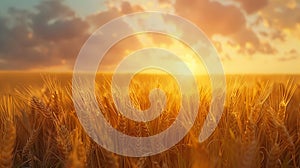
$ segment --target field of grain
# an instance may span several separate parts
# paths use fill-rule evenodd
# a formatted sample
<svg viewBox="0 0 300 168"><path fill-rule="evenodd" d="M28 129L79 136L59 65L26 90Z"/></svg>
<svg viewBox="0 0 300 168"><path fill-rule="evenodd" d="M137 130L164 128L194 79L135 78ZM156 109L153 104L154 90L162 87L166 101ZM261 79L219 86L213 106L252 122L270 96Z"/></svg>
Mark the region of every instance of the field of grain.
<svg viewBox="0 0 300 168"><path fill-rule="evenodd" d="M86 133L77 117L72 99L71 80L71 75L33 75L0 74L1 82L0 121L0 167L147 167L268 167L300 167L300 76L227 76L227 82L226 101L223 114L217 128L209 138L201 144L197 141L204 120L208 112L211 98L210 89L205 77L198 80L199 86L200 104L197 118L190 132L177 144L165 152L152 156L138 158L121 156L106 150L93 141ZM170 126L179 111L181 99L177 85L171 77L160 75L145 75L137 76L131 83L129 92L132 103L138 109L146 109L150 106L148 96L150 90L158 87L165 91L167 99L166 107L161 115L153 121L145 122L137 122L127 119L118 113L112 101L110 90L111 75L105 74L98 77L96 81L96 96L101 110L109 123L116 129L123 133L133 136L148 136L157 134ZM189 103L193 103L193 94L181 96L188 96Z"/></svg>

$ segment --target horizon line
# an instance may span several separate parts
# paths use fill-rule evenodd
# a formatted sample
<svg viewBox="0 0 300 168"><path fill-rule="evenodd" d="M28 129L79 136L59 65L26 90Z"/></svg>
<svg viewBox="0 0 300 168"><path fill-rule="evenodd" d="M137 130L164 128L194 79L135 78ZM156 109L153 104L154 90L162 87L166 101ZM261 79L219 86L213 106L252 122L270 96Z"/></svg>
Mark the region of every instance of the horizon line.
<svg viewBox="0 0 300 168"><path fill-rule="evenodd" d="M0 73L29 73L49 74L70 74L75 72L73 71L39 71L21 70L0 70ZM282 72L266 72L262 73L254 72L250 72L232 73L226 73L225 71L224 75L300 75L300 73L298 72L293 73L293 72L286 73ZM96 74L112 74L115 72L111 71L98 71L100 72L96 72ZM141 74L167 74L169 73L164 73L154 72L156 73L150 72L138 72ZM207 73L194 73L197 75L210 75ZM128 74L133 72L119 72L119 74ZM85 71L87 72L78 72L81 73L93 73L95 72L91 72ZM176 74L183 75L187 75L189 74L184 74L178 73Z"/></svg>

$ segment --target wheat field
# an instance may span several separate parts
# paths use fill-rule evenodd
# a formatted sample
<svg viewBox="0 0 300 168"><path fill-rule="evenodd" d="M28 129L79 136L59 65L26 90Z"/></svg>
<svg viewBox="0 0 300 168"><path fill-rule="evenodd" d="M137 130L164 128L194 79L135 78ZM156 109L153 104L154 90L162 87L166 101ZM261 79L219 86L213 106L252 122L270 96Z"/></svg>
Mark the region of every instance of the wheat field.
<svg viewBox="0 0 300 168"><path fill-rule="evenodd" d="M37 80L38 84L13 86L6 80L7 86L2 83L0 109L0 167L145 167L244 167L300 167L300 83L295 76L276 77L252 76L235 76L227 77L226 101L223 114L218 126L211 136L201 144L197 141L204 119L208 112L211 98L210 89L206 82L199 81L200 104L197 117L193 127L185 137L177 144L168 150L156 155L138 158L122 156L106 150L93 141L85 132L77 117L72 99L71 83L69 79L61 80L59 75L45 75L42 80ZM146 109L150 106L148 98L149 90L158 87L165 91L167 98L166 106L162 114L154 120L149 122L136 122L128 119L117 112L111 97L110 89L111 75L101 75L96 83L96 95L101 111L112 126L120 132L133 136L148 136L157 134L171 125L179 110L181 99L177 85L171 77L152 75L137 76L131 83L129 92L132 103L138 109ZM188 96L189 103L194 103L193 94L182 96Z"/></svg>

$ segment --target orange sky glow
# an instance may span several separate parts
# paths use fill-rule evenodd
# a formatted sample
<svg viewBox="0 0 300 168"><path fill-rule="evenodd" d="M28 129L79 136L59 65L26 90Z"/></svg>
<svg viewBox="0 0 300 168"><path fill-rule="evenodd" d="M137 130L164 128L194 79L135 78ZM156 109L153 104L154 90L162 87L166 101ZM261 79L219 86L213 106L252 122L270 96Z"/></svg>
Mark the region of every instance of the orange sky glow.
<svg viewBox="0 0 300 168"><path fill-rule="evenodd" d="M200 28L212 42L219 54L226 74L238 74L251 73L268 74L281 73L296 74L300 73L300 0L230 0L226 1L222 0L165 0L147 1L143 0L121 1L116 0L108 1L95 0L90 2L61 0L42 0L25 8L12 4L6 8L0 8L0 71L42 71L59 72L72 71L77 56L82 46L91 34L102 25L117 17L135 12L150 11L158 11L171 13L188 19ZM195 73L206 73L201 61L195 59L195 53L179 41L163 35L153 34L141 34L124 39L109 50L100 66L105 71L113 71L123 58L138 49L150 47L159 47L176 53L190 68ZM164 61L171 66L176 66L176 62L172 59ZM171 31L177 31L176 25L169 25ZM158 20L158 24L167 24ZM81 8L80 3L85 7ZM99 4L96 8L94 4Z"/></svg>

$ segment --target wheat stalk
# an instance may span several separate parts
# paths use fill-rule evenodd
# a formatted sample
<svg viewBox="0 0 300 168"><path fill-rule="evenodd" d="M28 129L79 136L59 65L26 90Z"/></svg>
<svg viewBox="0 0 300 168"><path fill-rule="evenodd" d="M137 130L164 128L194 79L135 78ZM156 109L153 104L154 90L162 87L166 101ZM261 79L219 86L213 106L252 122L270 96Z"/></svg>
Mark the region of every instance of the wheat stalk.
<svg viewBox="0 0 300 168"><path fill-rule="evenodd" d="M280 148L279 144L276 143L271 149L269 155L268 161L267 162L267 166L265 167L276 168L280 167L280 156L282 152L280 149Z"/></svg>
<svg viewBox="0 0 300 168"><path fill-rule="evenodd" d="M3 168L12 167L13 163L13 157L14 153L13 153L15 145L16 139L16 130L15 126L11 120L8 120L6 124L7 127L4 134L3 139L2 137L0 148L1 146L0 157L0 167Z"/></svg>

